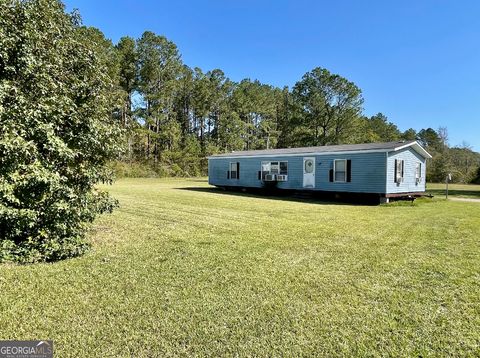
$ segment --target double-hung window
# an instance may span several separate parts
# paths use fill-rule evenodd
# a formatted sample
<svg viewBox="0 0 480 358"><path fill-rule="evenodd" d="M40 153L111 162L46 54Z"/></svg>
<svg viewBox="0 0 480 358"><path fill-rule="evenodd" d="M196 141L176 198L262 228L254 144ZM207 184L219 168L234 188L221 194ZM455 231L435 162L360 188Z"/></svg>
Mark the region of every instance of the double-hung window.
<svg viewBox="0 0 480 358"><path fill-rule="evenodd" d="M417 182L419 182L421 178L421 163L417 162L416 164L415 173L415 178Z"/></svg>
<svg viewBox="0 0 480 358"><path fill-rule="evenodd" d="M337 182L346 182L347 176L346 174L347 170L347 160L345 159L338 159L334 161L334 181Z"/></svg>
<svg viewBox="0 0 480 358"><path fill-rule="evenodd" d="M240 163L238 162L232 162L230 163L229 174L229 178L232 179L239 179L239 175Z"/></svg>
<svg viewBox="0 0 480 358"><path fill-rule="evenodd" d="M279 162L277 161L273 162L271 162L270 165L270 174L279 174Z"/></svg>
<svg viewBox="0 0 480 358"><path fill-rule="evenodd" d="M266 175L270 174L271 168L271 163L269 162L262 162L261 167L261 180L265 180Z"/></svg>
<svg viewBox="0 0 480 358"><path fill-rule="evenodd" d="M329 182L344 183L348 183L352 181L352 159L336 159L332 161L332 166L328 172L329 174Z"/></svg>
<svg viewBox="0 0 480 358"><path fill-rule="evenodd" d="M404 181L404 160L395 159L395 176L394 180L396 183L400 183Z"/></svg>

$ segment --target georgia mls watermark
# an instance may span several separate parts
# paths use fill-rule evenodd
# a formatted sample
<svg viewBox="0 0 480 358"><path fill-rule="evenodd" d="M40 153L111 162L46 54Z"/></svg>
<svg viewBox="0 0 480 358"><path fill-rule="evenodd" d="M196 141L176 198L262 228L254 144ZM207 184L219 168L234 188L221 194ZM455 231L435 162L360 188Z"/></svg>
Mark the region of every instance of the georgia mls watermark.
<svg viewBox="0 0 480 358"><path fill-rule="evenodd" d="M0 358L53 358L53 341L49 340L47 341L0 341Z"/></svg>

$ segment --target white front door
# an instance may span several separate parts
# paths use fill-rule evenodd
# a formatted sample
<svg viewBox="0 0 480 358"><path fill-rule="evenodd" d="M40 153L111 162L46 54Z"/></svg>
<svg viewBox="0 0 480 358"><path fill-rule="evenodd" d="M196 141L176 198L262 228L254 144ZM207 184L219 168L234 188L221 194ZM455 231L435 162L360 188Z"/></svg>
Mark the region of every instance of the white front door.
<svg viewBox="0 0 480 358"><path fill-rule="evenodd" d="M307 157L303 158L303 187L306 188L315 188L315 157Z"/></svg>

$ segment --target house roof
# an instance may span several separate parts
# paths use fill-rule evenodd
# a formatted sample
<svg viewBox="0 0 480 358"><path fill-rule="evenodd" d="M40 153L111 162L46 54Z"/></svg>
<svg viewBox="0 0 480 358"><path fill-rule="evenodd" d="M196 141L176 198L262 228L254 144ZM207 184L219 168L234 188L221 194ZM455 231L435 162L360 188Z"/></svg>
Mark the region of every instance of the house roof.
<svg viewBox="0 0 480 358"><path fill-rule="evenodd" d="M248 157L267 156L275 156L303 154L321 155L322 154L335 154L367 152L390 152L400 150L411 146L416 152L426 158L431 158L431 155L416 141L393 141L395 142L374 143L354 144L332 145L307 147L275 149L241 151L236 151L228 153L218 154L209 157L209 159L220 158Z"/></svg>

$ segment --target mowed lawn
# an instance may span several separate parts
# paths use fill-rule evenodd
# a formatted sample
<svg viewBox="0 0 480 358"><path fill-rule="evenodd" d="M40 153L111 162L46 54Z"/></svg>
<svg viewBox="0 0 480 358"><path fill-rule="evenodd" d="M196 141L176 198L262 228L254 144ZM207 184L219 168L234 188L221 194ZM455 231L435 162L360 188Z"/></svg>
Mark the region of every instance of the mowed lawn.
<svg viewBox="0 0 480 358"><path fill-rule="evenodd" d="M480 356L480 204L432 199L419 200L414 204L367 206L257 196L224 192L209 187L205 180L151 179L120 180L108 190L120 200L121 208L98 219L90 236L93 250L83 257L56 263L25 266L0 265L0 339L54 339L56 357L277 356Z"/></svg>
<svg viewBox="0 0 480 358"><path fill-rule="evenodd" d="M449 183L448 188L449 196L457 197L466 198L480 199L480 185L466 184L453 184ZM441 197L445 198L446 188L446 183L427 183L427 191L435 196Z"/></svg>

